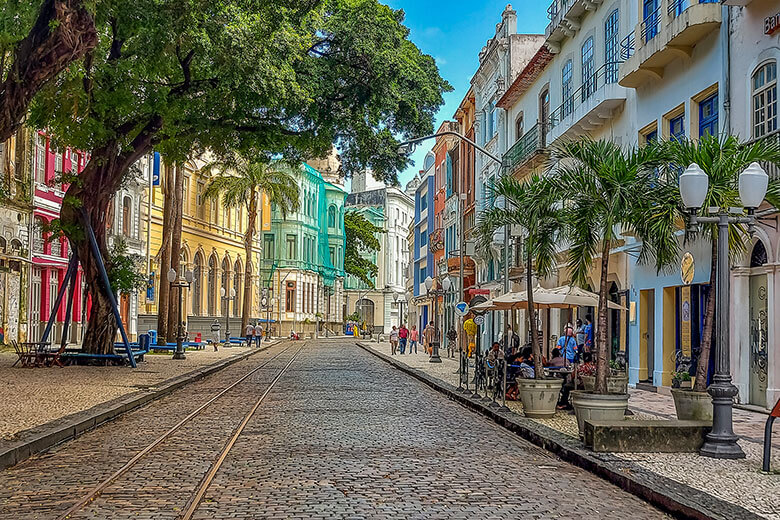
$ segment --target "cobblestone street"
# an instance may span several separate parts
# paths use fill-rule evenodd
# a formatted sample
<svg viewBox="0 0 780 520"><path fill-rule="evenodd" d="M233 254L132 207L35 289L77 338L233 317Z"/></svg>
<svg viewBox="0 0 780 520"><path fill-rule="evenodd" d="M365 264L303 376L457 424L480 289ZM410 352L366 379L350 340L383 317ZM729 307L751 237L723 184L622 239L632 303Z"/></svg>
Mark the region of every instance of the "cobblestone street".
<svg viewBox="0 0 780 520"><path fill-rule="evenodd" d="M210 405L107 486L101 495L71 518L136 518L173 519L181 517L229 438L281 370L292 361L254 413L207 488L192 517L204 519L243 518L625 518L629 510L632 519L666 518L661 512L592 474L563 462L448 399L345 340L283 343L227 368L64 445L7 470L0 475L0 519L57 518L105 478L120 468L143 448L222 389L261 364L268 363Z"/></svg>

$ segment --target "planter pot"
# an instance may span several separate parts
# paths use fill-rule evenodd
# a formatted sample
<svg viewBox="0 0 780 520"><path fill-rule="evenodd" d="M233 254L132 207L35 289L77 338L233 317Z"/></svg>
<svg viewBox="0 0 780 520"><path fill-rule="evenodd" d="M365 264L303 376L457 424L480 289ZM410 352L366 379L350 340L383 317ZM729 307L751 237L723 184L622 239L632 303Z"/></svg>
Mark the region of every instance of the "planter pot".
<svg viewBox="0 0 780 520"><path fill-rule="evenodd" d="M607 378L607 389L609 394L626 394L628 387L628 376L624 373L620 373L620 375L609 375ZM595 388L595 376L584 376L580 376L583 382L585 392L586 391L593 392Z"/></svg>
<svg viewBox="0 0 780 520"><path fill-rule="evenodd" d="M691 390L671 388L671 392L674 400L678 420L691 420L712 422L713 418L713 414L712 397L706 392L695 392Z"/></svg>
<svg viewBox="0 0 780 520"><path fill-rule="evenodd" d="M578 424L579 433L582 438L584 431L584 424L586 420L593 420L597 421L602 420L613 421L622 420L628 405L628 394L596 394L585 391L574 391L572 394L572 405L574 409Z"/></svg>
<svg viewBox="0 0 780 520"><path fill-rule="evenodd" d="M556 378L544 379L529 379L517 378L518 394L523 404L525 416L531 418L547 418L552 417L555 413L563 381L563 379Z"/></svg>

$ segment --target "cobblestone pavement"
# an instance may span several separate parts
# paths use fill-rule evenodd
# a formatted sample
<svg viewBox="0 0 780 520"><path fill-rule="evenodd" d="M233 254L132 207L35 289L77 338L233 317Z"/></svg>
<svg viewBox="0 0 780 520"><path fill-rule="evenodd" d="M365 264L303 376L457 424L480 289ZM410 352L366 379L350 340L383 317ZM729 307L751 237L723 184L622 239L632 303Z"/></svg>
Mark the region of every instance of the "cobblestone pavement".
<svg viewBox="0 0 780 520"><path fill-rule="evenodd" d="M76 518L177 518L233 430L301 344L305 348L266 398L228 456L196 512L195 519L252 518L561 518L625 518L628 511L632 519L666 518L661 512L589 473L565 463L440 395L352 344L343 340L299 343L236 388L127 473ZM84 492L129 460L141 448L228 383L283 349L282 345L243 361L48 453L0 473L0 518L51 518L65 510Z"/></svg>

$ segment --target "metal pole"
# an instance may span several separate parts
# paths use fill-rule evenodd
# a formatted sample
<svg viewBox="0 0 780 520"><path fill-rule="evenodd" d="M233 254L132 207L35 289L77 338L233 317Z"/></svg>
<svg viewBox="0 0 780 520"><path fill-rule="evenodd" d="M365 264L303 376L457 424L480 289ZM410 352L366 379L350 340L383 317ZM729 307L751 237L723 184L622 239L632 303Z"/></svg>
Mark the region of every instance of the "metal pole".
<svg viewBox="0 0 780 520"><path fill-rule="evenodd" d="M717 250L718 254L716 295L717 301L715 326L716 330L715 359L715 373L708 392L712 397L713 407L713 426L700 451L701 455L715 458L730 459L744 458L745 454L737 443L738 437L734 434L732 424L732 410L734 397L738 394L738 390L732 383L730 372L729 329L729 275L729 225L731 221L737 222L744 219L731 219L727 213L722 212L717 215L718 235Z"/></svg>
<svg viewBox="0 0 780 520"><path fill-rule="evenodd" d="M763 462L762 469L765 473L770 471L771 454L772 443L771 445L772 431L772 426L776 418L775 416L771 415L767 418L765 426L764 442L763 453Z"/></svg>
<svg viewBox="0 0 780 520"><path fill-rule="evenodd" d="M177 311L178 319L177 340L176 345L176 349L173 356L173 359L178 360L186 359L185 353L183 347L183 338L182 315L183 284L181 278L174 283L178 286L178 313Z"/></svg>
<svg viewBox="0 0 780 520"><path fill-rule="evenodd" d="M432 343L432 354L429 361L431 363L441 363L442 361L439 354L440 337L439 330L438 305L438 296L440 291L436 290L431 292L434 298L434 340Z"/></svg>

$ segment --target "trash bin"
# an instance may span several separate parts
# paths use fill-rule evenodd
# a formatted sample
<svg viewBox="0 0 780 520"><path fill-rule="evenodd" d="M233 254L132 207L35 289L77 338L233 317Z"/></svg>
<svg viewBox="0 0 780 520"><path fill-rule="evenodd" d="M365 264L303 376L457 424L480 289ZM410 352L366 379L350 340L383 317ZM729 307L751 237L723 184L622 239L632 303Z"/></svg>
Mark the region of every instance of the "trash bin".
<svg viewBox="0 0 780 520"><path fill-rule="evenodd" d="M148 333L150 345L156 345L157 343L157 331L155 330L148 330Z"/></svg>
<svg viewBox="0 0 780 520"><path fill-rule="evenodd" d="M139 349L142 350L147 350L149 349L150 341L150 334L141 334L138 339L139 345Z"/></svg>

